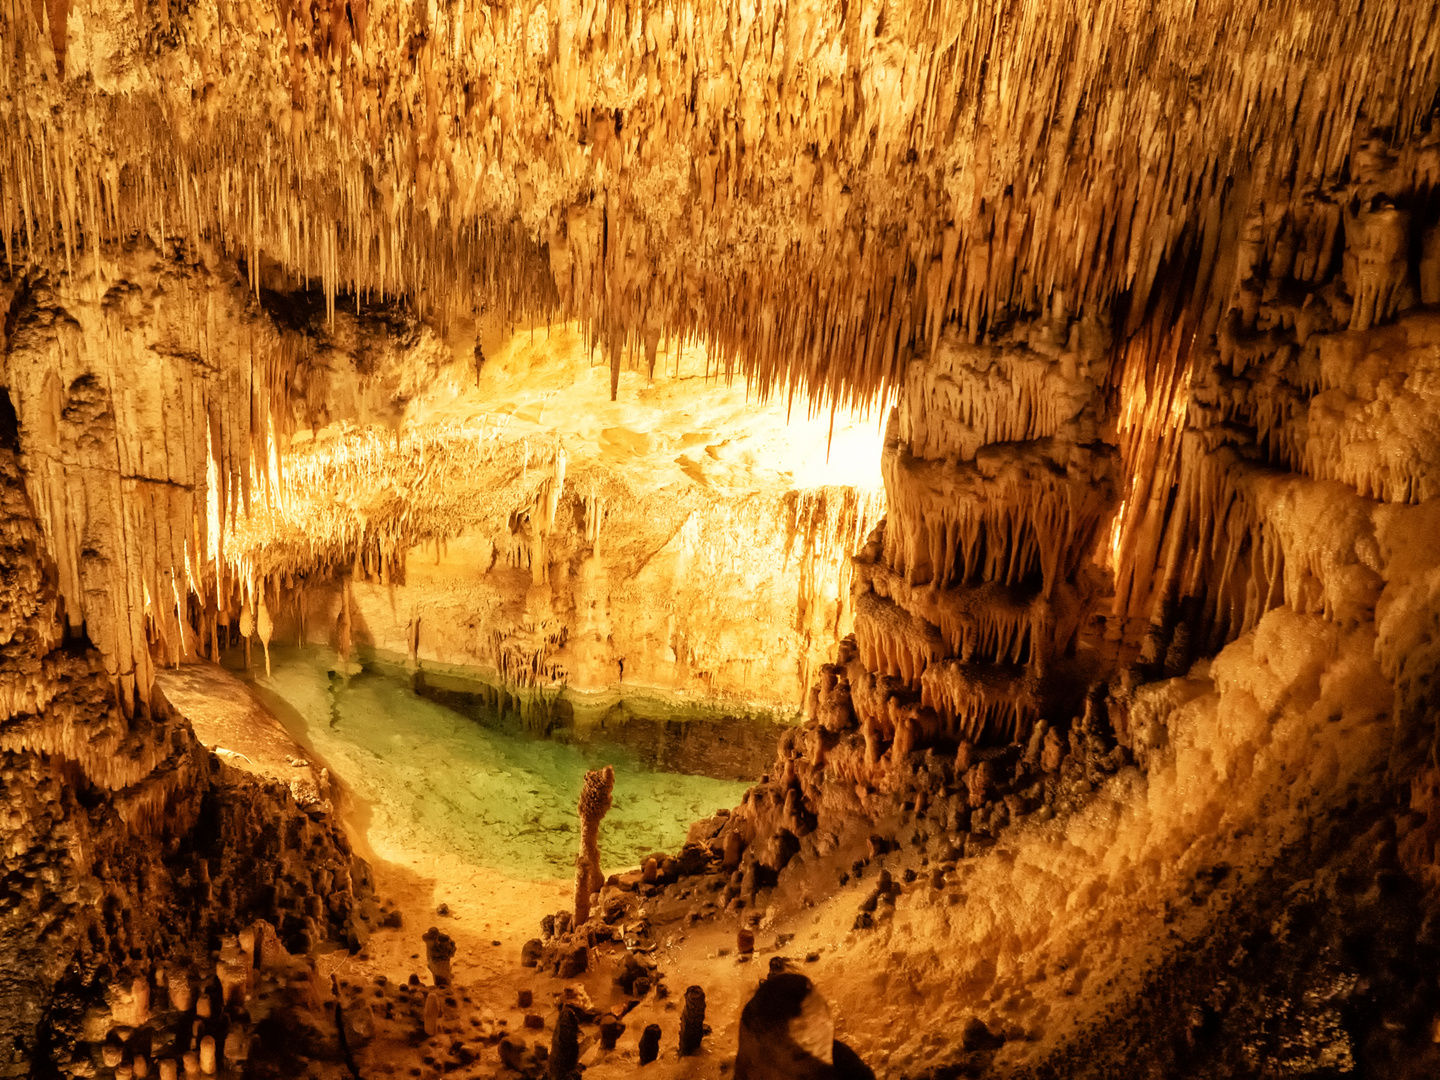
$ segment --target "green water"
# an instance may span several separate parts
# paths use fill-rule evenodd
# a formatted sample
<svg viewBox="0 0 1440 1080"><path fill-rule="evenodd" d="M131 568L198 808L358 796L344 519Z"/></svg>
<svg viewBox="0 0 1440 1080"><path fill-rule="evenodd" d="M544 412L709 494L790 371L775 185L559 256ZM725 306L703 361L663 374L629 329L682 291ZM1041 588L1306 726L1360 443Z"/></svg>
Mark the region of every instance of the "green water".
<svg viewBox="0 0 1440 1080"><path fill-rule="evenodd" d="M464 862L524 877L568 877L573 871L578 839L576 805L585 770L611 764L616 774L613 805L601 829L602 858L607 869L634 866L654 850L679 850L690 822L738 803L747 783L652 771L619 746L591 745L584 748L492 730L444 706L416 695L401 679L368 669L345 680L331 675L337 660L327 649L271 648L272 674L255 673L254 685L296 739L337 775L369 813L373 835L382 833L412 850L453 855Z"/></svg>

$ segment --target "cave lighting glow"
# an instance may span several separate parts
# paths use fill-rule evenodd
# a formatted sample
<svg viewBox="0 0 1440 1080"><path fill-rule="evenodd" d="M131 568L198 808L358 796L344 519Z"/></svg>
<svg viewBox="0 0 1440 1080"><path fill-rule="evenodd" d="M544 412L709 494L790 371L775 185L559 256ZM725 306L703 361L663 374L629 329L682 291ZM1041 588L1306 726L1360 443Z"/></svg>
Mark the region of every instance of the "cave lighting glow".
<svg viewBox="0 0 1440 1080"><path fill-rule="evenodd" d="M881 458L884 442L883 422L872 411L866 414L842 408L836 410L832 433L829 413L805 419L791 418L786 433L785 456L780 468L792 475L795 488L804 489L826 486L850 486L867 491L883 493Z"/></svg>

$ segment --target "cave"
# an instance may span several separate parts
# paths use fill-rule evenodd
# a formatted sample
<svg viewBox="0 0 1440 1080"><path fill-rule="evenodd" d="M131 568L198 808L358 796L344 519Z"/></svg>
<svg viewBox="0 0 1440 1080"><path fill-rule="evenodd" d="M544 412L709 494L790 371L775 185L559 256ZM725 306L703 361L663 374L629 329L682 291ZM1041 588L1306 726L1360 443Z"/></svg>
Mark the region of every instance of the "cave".
<svg viewBox="0 0 1440 1080"><path fill-rule="evenodd" d="M1440 6L1435 0L1225 0L1020 4L999 0L309 0L37 0L0 6L0 1078L308 1080L672 1077L736 1080L1435 1077L1440 1073Z"/></svg>

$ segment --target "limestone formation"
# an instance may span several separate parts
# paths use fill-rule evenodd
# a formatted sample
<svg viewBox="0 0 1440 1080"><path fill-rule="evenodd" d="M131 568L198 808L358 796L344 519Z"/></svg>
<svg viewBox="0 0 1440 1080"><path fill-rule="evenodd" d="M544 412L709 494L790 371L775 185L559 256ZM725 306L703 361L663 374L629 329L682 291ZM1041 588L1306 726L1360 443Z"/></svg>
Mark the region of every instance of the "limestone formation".
<svg viewBox="0 0 1440 1080"><path fill-rule="evenodd" d="M662 1032L659 1024L648 1024L643 1032L638 1044L638 1057L640 1065L645 1065L655 1061L659 1053L660 1041Z"/></svg>
<svg viewBox="0 0 1440 1080"><path fill-rule="evenodd" d="M432 991L425 996L423 1024L425 1036L435 1036L438 1032L442 1014L442 1009L440 996L436 991Z"/></svg>
<svg viewBox="0 0 1440 1080"><path fill-rule="evenodd" d="M593 770L586 773L579 798L578 811L581 827L580 850L577 856L574 913L574 923L577 928L589 920L592 896L605 881L601 868L598 837L600 822L611 807L614 778L613 768L607 765L602 770Z"/></svg>
<svg viewBox="0 0 1440 1080"><path fill-rule="evenodd" d="M845 1067L846 1055L837 1051L834 1024L826 1001L806 976L795 972L779 972L763 980L741 1013L735 1073L736 1080L823 1080L864 1075Z"/></svg>
<svg viewBox="0 0 1440 1080"><path fill-rule="evenodd" d="M714 1008L753 987L757 933L784 955L740 1015L736 1077L866 1075L848 1041L898 1076L1440 1075L1440 751L1440 311L1440 0L1270 0L1018 5L989 0L455 3L39 0L0 8L0 1076L461 1075L492 1054L519 1075L576 1075L582 1025L600 1021L596 1075L623 1067L622 1020L565 978L677 1021L681 1057L703 1047L705 992L670 999L664 972L708 971ZM422 937L433 986L370 980L400 946L339 816L365 759L270 768L189 716L166 687L224 663L269 692L295 649L329 649L331 720L382 669L500 729L567 736L626 728L646 767L673 772L685 744L752 784L738 804L605 878L597 836L615 783L610 766L584 778L573 903L518 952L537 988L510 1016L515 934L563 898L455 850L429 863L376 799L373 838L415 924L440 886L474 955L456 978L454 939L433 927ZM542 1027L551 1001L561 1004L548 1051L504 1032ZM530 805L511 842L564 825ZM639 1037L640 1064L658 1059L659 1025ZM628 792L610 828L632 826Z"/></svg>
<svg viewBox="0 0 1440 1080"><path fill-rule="evenodd" d="M65 642L56 619L60 592L54 564L43 561L40 535L21 485L13 444L0 445L0 524L6 551L4 617L9 709L0 723L10 835L6 866L34 865L21 875L33 878L43 865L59 907L37 890L6 902L4 917L13 929L4 958L12 979L0 991L0 1057L26 1075L41 1022L82 1030L85 1011L101 999L117 1026L155 1025L211 1002L206 991L198 993L189 971L221 971L230 988L226 1002L237 1004L247 984L248 965L238 943L212 954L209 943L262 915L277 919L276 902L286 903L285 938L298 948L319 944L319 938L344 938L354 907L366 891L365 873L333 819L306 815L285 785L231 769L203 750L185 718L161 700L142 721L126 716L105 662L83 643ZM93 816L74 801L72 783L83 782L109 809ZM307 924L292 915L323 892L327 902ZM73 966L78 980L62 998L52 996L62 971ZM169 973L166 991L155 990L153 973L161 963ZM283 850L275 848L277 829L287 837ZM94 1033L93 1042L103 1045L108 1028ZM105 914L109 911L134 912L123 920ZM84 781L64 781L66 767ZM43 940L24 928L45 928Z"/></svg>
<svg viewBox="0 0 1440 1080"><path fill-rule="evenodd" d="M606 1014L600 1021L600 1041L602 1050L614 1050L626 1027L619 1017L613 1014Z"/></svg>
<svg viewBox="0 0 1440 1080"><path fill-rule="evenodd" d="M452 938L432 926L422 936L427 964L437 987L444 987L450 984L452 977L451 961L456 951L456 946Z"/></svg>
<svg viewBox="0 0 1440 1080"><path fill-rule="evenodd" d="M705 994L703 988L693 985L686 989L679 1025L679 1053L681 1057L693 1055L699 1052L702 1040L706 1032L705 1019Z"/></svg>
<svg viewBox="0 0 1440 1080"><path fill-rule="evenodd" d="M568 1080L575 1075L579 1057L579 1024L575 1008L569 1005L563 1005L556 1020L547 1065L548 1080Z"/></svg>

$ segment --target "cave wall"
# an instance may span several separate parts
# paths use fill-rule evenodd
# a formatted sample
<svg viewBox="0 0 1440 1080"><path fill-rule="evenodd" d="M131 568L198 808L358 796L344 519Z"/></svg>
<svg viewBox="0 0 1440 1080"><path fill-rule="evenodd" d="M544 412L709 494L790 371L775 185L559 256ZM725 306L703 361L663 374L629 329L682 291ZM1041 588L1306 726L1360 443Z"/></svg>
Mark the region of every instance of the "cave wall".
<svg viewBox="0 0 1440 1080"><path fill-rule="evenodd" d="M856 541L856 517L867 509L853 490L837 488L716 500L702 491L620 491L609 508L570 491L562 497L544 545L545 573L537 583L529 545L519 545L503 519L480 523L473 531L405 552L403 565L383 574L344 572L338 581L307 584L290 603L274 604L275 640L340 646L342 639L397 663L488 678L508 688L679 695L706 703L759 704L789 716L799 710L812 675L851 629L848 553ZM572 485L585 491L583 476Z"/></svg>
<svg viewBox="0 0 1440 1080"><path fill-rule="evenodd" d="M269 639L370 646L398 658L480 669L510 685L565 684L592 691L628 685L798 709L812 672L850 629L848 553L879 511L875 499L847 488L755 492L688 481L646 486L645 477L591 462L567 464L558 438L506 431L492 420L470 432L442 422L406 426L407 407L460 395L471 376L470 357L410 314L370 304L332 313L313 295L253 289L211 249L135 242L110 246L69 273L59 264L0 277L6 311L2 369L16 415L25 482L59 573L61 606L72 632L87 634L105 661L121 701L146 700L155 663L210 656L242 637L260 651Z"/></svg>
<svg viewBox="0 0 1440 1080"><path fill-rule="evenodd" d="M20 1077L47 1075L62 1064L93 1071L114 1028L145 1031L160 1030L173 1018L165 987L192 982L197 993L211 993L219 938L264 918L281 943L303 953L329 937L352 937L369 878L334 819L301 810L285 785L255 779L226 768L199 745L187 721L164 705L124 710L109 661L61 617L61 581L27 494L12 427L0 449L0 530L4 555L4 590L0 602L0 674L4 687L0 737L0 772L5 798L5 839L0 866L0 1075Z"/></svg>
<svg viewBox="0 0 1440 1080"><path fill-rule="evenodd" d="M62 267L5 274L4 380L18 421L18 451L47 555L57 568L63 616L72 633L83 634L97 647L124 707L148 696L156 654L170 661L202 652L202 634L212 634L217 615L212 594L210 610L191 627L190 597L213 560L226 518L245 508L264 474L251 466L258 442L263 463L268 406L266 371L277 337L247 312L247 295L236 277L200 257L167 254L142 241L109 250L64 273Z"/></svg>
<svg viewBox="0 0 1440 1080"><path fill-rule="evenodd" d="M1233 293L1211 335L1195 313L1117 344L1089 372L1073 351L1038 343L1085 340L1050 321L1020 322L976 347L951 340L911 365L886 447L887 518L856 558L856 631L812 690L807 725L783 739L772 770L718 833L751 881L775 880L746 898L767 914L814 887L817 869L893 842L918 845L937 868L896 899L831 916L869 973L836 993L838 1005L868 1019L864 1041L898 1075L1237 1076L1259 1069L1421 1075L1432 1066L1436 995L1403 943L1433 948L1435 681L1440 610L1433 434L1440 426L1435 388L1435 144L1430 140L1358 154L1346 185L1256 210L1236 227ZM979 1019L1003 1037L1004 1055L936 1037ZM973 682L962 699L976 714L945 713L936 681L959 669ZM1025 591L1049 602L1049 623L1002 601ZM1025 655L1016 644L1048 625L1058 647ZM1029 697L1015 692L1013 659L1028 661ZM1046 462L1041 492L1025 489L1029 462ZM901 1018L923 1007L933 1030L911 1031ZM972 631L959 616L979 608L991 625ZM1074 623L1056 617L1068 596L1080 599ZM1008 525L991 533L990 507L1003 507ZM1047 678L1070 692L1044 698Z"/></svg>

